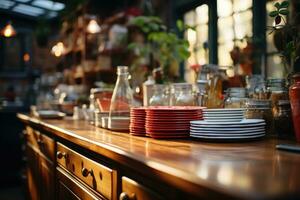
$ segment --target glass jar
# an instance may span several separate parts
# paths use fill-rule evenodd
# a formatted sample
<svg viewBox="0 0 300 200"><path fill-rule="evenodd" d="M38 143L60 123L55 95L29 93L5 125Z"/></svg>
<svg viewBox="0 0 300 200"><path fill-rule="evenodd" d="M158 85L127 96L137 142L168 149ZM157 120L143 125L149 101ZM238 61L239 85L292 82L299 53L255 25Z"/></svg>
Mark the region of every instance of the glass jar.
<svg viewBox="0 0 300 200"><path fill-rule="evenodd" d="M178 85L175 88L177 89L173 92L175 92L175 106L194 106L195 104L195 97L193 93L193 88L191 84L185 83L184 84Z"/></svg>
<svg viewBox="0 0 300 200"><path fill-rule="evenodd" d="M278 109L279 111L278 105L278 101L281 100L288 100L288 90L286 86L286 82L285 79L268 79L267 84L267 91L268 89L269 98L271 101L273 117L277 115L278 115Z"/></svg>
<svg viewBox="0 0 300 200"><path fill-rule="evenodd" d="M229 88L226 92L226 97L224 102L225 108L242 108L244 105L246 98L246 89L244 88L240 88L236 87L238 88Z"/></svg>
<svg viewBox="0 0 300 200"><path fill-rule="evenodd" d="M244 106L246 110L245 114L245 118L248 119L264 119L266 124L266 133L270 135L271 134L273 133L273 119L271 107L271 101L269 100L251 99L247 99L245 102L245 106Z"/></svg>
<svg viewBox="0 0 300 200"><path fill-rule="evenodd" d="M188 83L174 83L170 85L169 101L170 101L169 105L174 106L176 105L176 101L179 96L181 92L182 88L190 88L191 92L192 90L192 85Z"/></svg>
<svg viewBox="0 0 300 200"><path fill-rule="evenodd" d="M128 130L129 128L130 107L131 107L133 100L133 93L130 87L128 79L129 75L128 68L127 66L118 66L117 71L117 75L118 75L116 83L111 100L109 115L108 123L108 127L109 129L118 130Z"/></svg>
<svg viewBox="0 0 300 200"><path fill-rule="evenodd" d="M159 84L155 84L153 87L153 94L149 101L149 105L152 106L167 106L169 105L169 101L167 95L167 89L165 85Z"/></svg>
<svg viewBox="0 0 300 200"><path fill-rule="evenodd" d="M281 138L291 138L293 135L293 127L291 113L290 101L288 100L279 100L278 103L277 108L278 106L278 111L274 117L274 122L276 134Z"/></svg>
<svg viewBox="0 0 300 200"><path fill-rule="evenodd" d="M267 85L265 81L260 81L262 82L258 82L255 87L254 90L254 92L252 98L259 99L268 99L269 97L269 93L267 89Z"/></svg>

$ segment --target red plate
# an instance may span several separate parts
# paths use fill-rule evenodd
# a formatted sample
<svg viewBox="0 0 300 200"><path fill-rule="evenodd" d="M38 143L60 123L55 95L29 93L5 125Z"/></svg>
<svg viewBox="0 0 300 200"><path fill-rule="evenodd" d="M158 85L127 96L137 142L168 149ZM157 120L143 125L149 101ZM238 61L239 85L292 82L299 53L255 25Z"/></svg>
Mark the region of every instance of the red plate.
<svg viewBox="0 0 300 200"><path fill-rule="evenodd" d="M180 127L176 128L159 128L161 127L157 128L159 127L155 128L151 127L146 127L146 132L161 132L159 131L164 132L172 132L185 131L189 131L190 129L185 127L179 128Z"/></svg>
<svg viewBox="0 0 300 200"><path fill-rule="evenodd" d="M146 108L147 112L149 110L201 110L205 108L206 107L192 106L151 106Z"/></svg>
<svg viewBox="0 0 300 200"><path fill-rule="evenodd" d="M150 111L145 114L150 115L171 115L169 114L174 115L190 115L197 114L201 114L203 113L199 111L198 113L198 111L196 112L185 111L181 112L169 112L171 111L167 112L152 112Z"/></svg>
<svg viewBox="0 0 300 200"><path fill-rule="evenodd" d="M150 117L146 119L146 122L172 122L189 121L197 120L201 120L204 118L200 117L194 117L178 118L171 117L167 118L158 118L160 117L154 118L150 118Z"/></svg>
<svg viewBox="0 0 300 200"><path fill-rule="evenodd" d="M163 132L147 132L148 134L155 135L163 135L161 136L166 135L190 135L189 132L184 131L182 132L171 132L167 133Z"/></svg>
<svg viewBox="0 0 300 200"><path fill-rule="evenodd" d="M173 136L175 135L171 136L162 136L152 135L148 135L152 138L157 139L171 139L182 138L186 138L190 136L181 135L183 136L179 135L181 136Z"/></svg>
<svg viewBox="0 0 300 200"><path fill-rule="evenodd" d="M180 128L185 127L190 128L190 124L189 123L183 124L153 124L147 123L146 122L145 127L152 128L166 128L173 129L178 127Z"/></svg>
<svg viewBox="0 0 300 200"><path fill-rule="evenodd" d="M171 116L189 116L202 115L202 113L147 113L146 116L166 116L164 115Z"/></svg>

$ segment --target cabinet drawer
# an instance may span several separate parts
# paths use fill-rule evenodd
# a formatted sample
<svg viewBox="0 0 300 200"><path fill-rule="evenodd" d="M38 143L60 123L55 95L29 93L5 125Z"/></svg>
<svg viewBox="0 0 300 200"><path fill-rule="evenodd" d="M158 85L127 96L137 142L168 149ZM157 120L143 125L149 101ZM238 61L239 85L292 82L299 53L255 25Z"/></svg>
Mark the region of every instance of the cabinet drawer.
<svg viewBox="0 0 300 200"><path fill-rule="evenodd" d="M57 163L71 173L91 187L102 195L108 199L115 199L116 195L116 187L113 187L113 184L116 184L116 171L105 166L101 164L95 162L76 152L68 148L60 143L57 143Z"/></svg>
<svg viewBox="0 0 300 200"><path fill-rule="evenodd" d="M40 136L38 140L38 142L40 150L44 156L51 160L52 161L56 160L55 159L55 144L54 140L46 135L42 134L40 134Z"/></svg>
<svg viewBox="0 0 300 200"><path fill-rule="evenodd" d="M120 195L119 199L122 200L157 200L164 199L156 193L150 189L144 186L133 180L126 177L122 177L122 192Z"/></svg>

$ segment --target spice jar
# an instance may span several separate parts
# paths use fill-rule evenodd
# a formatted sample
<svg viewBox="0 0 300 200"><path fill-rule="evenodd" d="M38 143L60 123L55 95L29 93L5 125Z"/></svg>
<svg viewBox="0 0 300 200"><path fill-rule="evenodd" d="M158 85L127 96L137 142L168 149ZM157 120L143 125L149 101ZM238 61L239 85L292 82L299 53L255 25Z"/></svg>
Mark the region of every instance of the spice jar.
<svg viewBox="0 0 300 200"><path fill-rule="evenodd" d="M269 94L269 98L271 101L273 117L277 115L278 115L278 109L279 111L278 105L278 101L281 100L288 100L288 90L286 86L286 82L285 79L269 79L267 82L267 89Z"/></svg>
<svg viewBox="0 0 300 200"><path fill-rule="evenodd" d="M250 119L264 119L266 124L266 130L267 134L272 134L273 132L273 119L271 107L271 101L269 100L250 99L249 99L247 99L245 103L246 112L245 113L245 118Z"/></svg>
<svg viewBox="0 0 300 200"><path fill-rule="evenodd" d="M281 138L291 138L293 135L293 127L291 113L290 101L288 100L279 100L278 103L277 108L278 106L278 111L274 117L274 123L276 134Z"/></svg>
<svg viewBox="0 0 300 200"><path fill-rule="evenodd" d="M245 88L241 88L235 87L237 88L229 88L226 92L226 96L224 104L225 104L225 108L242 108L245 102L246 98L246 90Z"/></svg>

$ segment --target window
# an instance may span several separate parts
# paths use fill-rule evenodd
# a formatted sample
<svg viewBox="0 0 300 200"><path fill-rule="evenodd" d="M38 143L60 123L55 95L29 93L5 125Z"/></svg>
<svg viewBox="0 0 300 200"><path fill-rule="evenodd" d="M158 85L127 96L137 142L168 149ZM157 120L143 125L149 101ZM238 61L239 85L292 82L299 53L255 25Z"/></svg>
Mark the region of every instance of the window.
<svg viewBox="0 0 300 200"><path fill-rule="evenodd" d="M252 27L252 0L217 0L218 18L218 59L219 65L224 66L230 66L233 64L232 60L230 56L230 52L235 45L242 48L246 46L246 42L245 38L252 37L252 32L253 34Z"/></svg>
<svg viewBox="0 0 300 200"><path fill-rule="evenodd" d="M195 27L196 31L189 29L185 32L185 37L189 42L191 55L187 61L185 71L185 77L188 82L193 82L195 78L195 74L194 73L190 68L190 66L196 64L200 64L200 65L208 63L208 50L207 46L208 42L208 22L209 18L208 11L208 5L204 4L199 6L195 9L188 12L184 15L184 23L188 25L193 26Z"/></svg>
<svg viewBox="0 0 300 200"><path fill-rule="evenodd" d="M267 73L267 77L280 78L284 76L284 68L282 62L282 60L278 51L274 44L274 32L271 33L271 30L267 29L266 34L266 44L267 50L266 55ZM282 2L277 0L275 1L270 0L266 4L267 17L266 15L267 28L273 26L274 22L273 18L269 17L268 14L270 11L274 10L274 6L275 2Z"/></svg>

